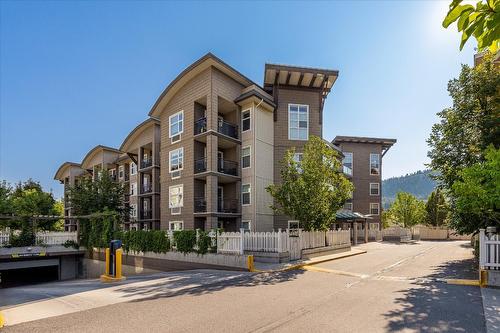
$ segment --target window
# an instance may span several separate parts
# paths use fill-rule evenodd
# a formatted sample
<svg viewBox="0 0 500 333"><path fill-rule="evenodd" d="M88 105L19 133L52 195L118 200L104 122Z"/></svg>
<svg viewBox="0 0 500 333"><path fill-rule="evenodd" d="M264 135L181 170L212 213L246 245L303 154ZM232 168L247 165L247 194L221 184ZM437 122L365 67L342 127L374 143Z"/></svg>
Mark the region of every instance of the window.
<svg viewBox="0 0 500 333"><path fill-rule="evenodd" d="M353 165L353 153L351 152L343 152L344 156L342 163L343 165L343 173L347 175L352 175Z"/></svg>
<svg viewBox="0 0 500 333"><path fill-rule="evenodd" d="M378 196L380 191L380 183L370 183L370 195L373 196Z"/></svg>
<svg viewBox="0 0 500 333"><path fill-rule="evenodd" d="M172 140L172 142L176 142L180 140L180 135L183 131L183 111L181 111L169 117L169 136Z"/></svg>
<svg viewBox="0 0 500 333"><path fill-rule="evenodd" d="M137 172L137 167L136 163L132 162L131 164L130 162L130 175L135 175Z"/></svg>
<svg viewBox="0 0 500 333"><path fill-rule="evenodd" d="M289 220L288 223L288 229L290 229L294 230L299 229L299 221L295 220Z"/></svg>
<svg viewBox="0 0 500 333"><path fill-rule="evenodd" d="M251 221L249 220L243 220L241 224L241 228L245 230L246 231L250 231L251 229Z"/></svg>
<svg viewBox="0 0 500 333"><path fill-rule="evenodd" d="M251 185L249 184L243 184L242 187L242 205L250 205L251 203Z"/></svg>
<svg viewBox="0 0 500 333"><path fill-rule="evenodd" d="M136 184L135 182L130 184L130 195L133 196L137 195L137 182Z"/></svg>
<svg viewBox="0 0 500 333"><path fill-rule="evenodd" d="M133 218L137 217L137 205L135 204L131 204L130 207L130 217L134 217Z"/></svg>
<svg viewBox="0 0 500 333"><path fill-rule="evenodd" d="M308 140L309 111L309 106L305 105L289 104L288 108L289 112L289 140Z"/></svg>
<svg viewBox="0 0 500 333"><path fill-rule="evenodd" d="M380 173L380 155L376 153L372 153L371 155L370 153L370 175L379 175Z"/></svg>
<svg viewBox="0 0 500 333"><path fill-rule="evenodd" d="M173 230L174 231L179 230L183 230L183 221L173 221L169 222L169 230Z"/></svg>
<svg viewBox="0 0 500 333"><path fill-rule="evenodd" d="M120 165L118 169L119 171L118 170L118 175L119 179L123 179L124 177L124 166L122 165Z"/></svg>
<svg viewBox="0 0 500 333"><path fill-rule="evenodd" d="M178 185L174 186L170 186L169 191L169 208L175 208L182 207L183 205L183 185Z"/></svg>
<svg viewBox="0 0 500 333"><path fill-rule="evenodd" d="M177 171L179 171L183 169L183 148L180 148L169 152L169 168L171 173Z"/></svg>
<svg viewBox="0 0 500 333"><path fill-rule="evenodd" d="M251 159L251 149L249 145L248 147L246 147L242 148L242 168L248 168L250 167Z"/></svg>
<svg viewBox="0 0 500 333"><path fill-rule="evenodd" d="M344 209L347 210L352 211L353 207L353 206L352 202L348 201L344 204Z"/></svg>
<svg viewBox="0 0 500 333"><path fill-rule="evenodd" d="M370 203L370 214L373 215L379 215L379 203Z"/></svg>
<svg viewBox="0 0 500 333"><path fill-rule="evenodd" d="M250 130L251 124L251 117L250 110L246 110L242 112L242 132L244 132Z"/></svg>

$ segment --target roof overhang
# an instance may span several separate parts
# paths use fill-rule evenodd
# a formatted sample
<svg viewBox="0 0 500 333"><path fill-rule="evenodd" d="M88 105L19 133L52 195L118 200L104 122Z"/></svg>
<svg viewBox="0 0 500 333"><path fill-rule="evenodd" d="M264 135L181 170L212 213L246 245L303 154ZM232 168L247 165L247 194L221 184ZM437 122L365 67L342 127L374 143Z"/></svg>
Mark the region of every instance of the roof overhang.
<svg viewBox="0 0 500 333"><path fill-rule="evenodd" d="M273 98L259 87L255 85L251 85L251 86L243 90L242 94L234 100L235 103L241 106L245 103L251 101L261 105L265 106L272 111L276 108L276 104L274 103Z"/></svg>
<svg viewBox="0 0 500 333"><path fill-rule="evenodd" d="M160 124L159 120L151 117L147 119L134 128L127 136L121 145L119 149L122 152L126 152L130 149L130 144L146 130L150 128L154 125L156 124Z"/></svg>
<svg viewBox="0 0 500 333"><path fill-rule="evenodd" d="M256 84L248 78L233 68L211 53L207 53L207 54L188 67L173 80L162 93L159 97L149 113L149 116L159 117L163 109L171 99L186 83L205 70L213 66L236 81L245 86Z"/></svg>
<svg viewBox="0 0 500 333"><path fill-rule="evenodd" d="M382 147L382 156L398 141L396 139L382 138L366 137L344 136L337 136L333 139L332 143L336 145L343 143L352 143L375 144L380 144Z"/></svg>
<svg viewBox="0 0 500 333"><path fill-rule="evenodd" d="M355 221L358 220L366 220L371 219L373 218L369 215L364 215L360 213L347 210L338 210L336 214L336 219L339 220Z"/></svg>
<svg viewBox="0 0 500 333"><path fill-rule="evenodd" d="M87 165L95 155L103 152L106 151L118 154L122 154L120 150L114 148L101 145L98 145L88 152L84 158L81 163L81 168L84 169L90 169L91 165Z"/></svg>
<svg viewBox="0 0 500 333"><path fill-rule="evenodd" d="M58 169L55 174L54 179L57 180L62 180L64 172L69 168L74 167L81 168L81 165L77 163L71 162L64 162Z"/></svg>

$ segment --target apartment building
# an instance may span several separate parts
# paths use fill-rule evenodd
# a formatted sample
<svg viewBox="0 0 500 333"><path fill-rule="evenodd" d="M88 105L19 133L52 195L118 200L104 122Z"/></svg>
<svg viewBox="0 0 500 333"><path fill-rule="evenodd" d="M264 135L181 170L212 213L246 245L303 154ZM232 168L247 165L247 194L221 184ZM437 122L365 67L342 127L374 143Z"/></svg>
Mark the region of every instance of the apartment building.
<svg viewBox="0 0 500 333"><path fill-rule="evenodd" d="M381 227L382 198L382 158L397 141L394 139L378 138L345 136L336 136L332 143L340 148L344 156L343 161L343 170L353 183L354 189L351 200L347 201L344 207L347 210L370 216L371 227L378 229Z"/></svg>
<svg viewBox="0 0 500 333"><path fill-rule="evenodd" d="M188 67L171 82L158 98L149 113L149 118L133 130L118 149L101 146L94 148L81 163L64 163L54 177L70 187L78 177L88 176L97 177L99 172L106 170L127 188L126 202L131 208L130 220L125 222L126 228L181 229L202 229L223 228L230 231L241 228L260 231L287 228L290 218L274 214L270 207L274 199L264 189L271 184L280 182L280 163L287 149L296 147L296 160L300 160L304 145L312 134L322 138L323 105L338 76L338 71L334 70L271 64L266 64L264 70L264 86L260 86L215 56L209 53Z"/></svg>

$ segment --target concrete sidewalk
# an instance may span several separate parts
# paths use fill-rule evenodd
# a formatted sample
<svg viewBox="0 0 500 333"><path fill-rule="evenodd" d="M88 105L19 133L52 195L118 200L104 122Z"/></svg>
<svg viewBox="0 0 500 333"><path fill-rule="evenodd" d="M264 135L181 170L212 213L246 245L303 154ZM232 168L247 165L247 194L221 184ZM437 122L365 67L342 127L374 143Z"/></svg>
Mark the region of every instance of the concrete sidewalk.
<svg viewBox="0 0 500 333"><path fill-rule="evenodd" d="M482 296L484 313L486 324L486 329L487 333L491 333L500 332L500 289L485 288L481 288L481 292Z"/></svg>
<svg viewBox="0 0 500 333"><path fill-rule="evenodd" d="M308 265L312 265L328 261L344 258L366 253L366 250L356 249L352 249L349 251L328 255L315 257L310 259L298 260L286 263L267 263L255 262L255 272L272 272L283 271L301 268L303 266Z"/></svg>

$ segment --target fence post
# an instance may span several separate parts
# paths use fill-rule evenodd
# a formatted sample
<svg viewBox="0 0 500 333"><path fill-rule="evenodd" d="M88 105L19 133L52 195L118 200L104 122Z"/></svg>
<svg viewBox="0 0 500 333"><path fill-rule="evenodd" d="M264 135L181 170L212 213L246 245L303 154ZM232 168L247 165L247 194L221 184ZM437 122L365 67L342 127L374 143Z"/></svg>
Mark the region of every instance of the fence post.
<svg viewBox="0 0 500 333"><path fill-rule="evenodd" d="M278 247L278 253L281 253L282 251L282 235L281 228L279 228L278 231L278 243L277 241Z"/></svg>
<svg viewBox="0 0 500 333"><path fill-rule="evenodd" d="M484 268L485 262L486 251L485 236L485 231L484 229L480 229L479 238L479 254L480 268Z"/></svg>
<svg viewBox="0 0 500 333"><path fill-rule="evenodd" d="M242 228L240 228L240 254L243 255L244 253L244 229Z"/></svg>

